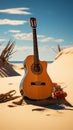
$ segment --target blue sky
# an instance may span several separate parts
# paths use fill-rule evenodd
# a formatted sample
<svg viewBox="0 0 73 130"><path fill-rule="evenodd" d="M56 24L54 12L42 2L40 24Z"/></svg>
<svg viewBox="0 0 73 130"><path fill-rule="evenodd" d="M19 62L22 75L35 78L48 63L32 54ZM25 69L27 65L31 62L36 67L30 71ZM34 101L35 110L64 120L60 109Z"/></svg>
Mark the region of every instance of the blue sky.
<svg viewBox="0 0 73 130"><path fill-rule="evenodd" d="M72 46L73 46L73 0L35 0L37 1L31 0L0 0L0 44L2 44L0 47L0 53L9 40L12 39L16 42L15 47L16 52L12 57L10 60L21 60L23 61L26 57L27 56L33 54L33 47L32 34L32 30L30 26L29 21L30 17L35 17L37 20L37 34L38 44L39 54L40 60L54 60L55 57L57 53L57 45L60 44L61 48L66 48ZM56 54L55 52L56 50Z"/></svg>

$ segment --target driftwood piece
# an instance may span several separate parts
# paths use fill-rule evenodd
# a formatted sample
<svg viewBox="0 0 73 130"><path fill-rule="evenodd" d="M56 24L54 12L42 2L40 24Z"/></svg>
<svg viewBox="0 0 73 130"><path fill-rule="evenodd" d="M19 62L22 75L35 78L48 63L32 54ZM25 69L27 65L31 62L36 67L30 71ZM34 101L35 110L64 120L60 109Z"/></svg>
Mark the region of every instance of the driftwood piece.
<svg viewBox="0 0 73 130"><path fill-rule="evenodd" d="M12 90L8 92L3 94L0 94L0 103L6 102L12 100L13 100L20 97L21 96L14 96L16 92L15 90Z"/></svg>

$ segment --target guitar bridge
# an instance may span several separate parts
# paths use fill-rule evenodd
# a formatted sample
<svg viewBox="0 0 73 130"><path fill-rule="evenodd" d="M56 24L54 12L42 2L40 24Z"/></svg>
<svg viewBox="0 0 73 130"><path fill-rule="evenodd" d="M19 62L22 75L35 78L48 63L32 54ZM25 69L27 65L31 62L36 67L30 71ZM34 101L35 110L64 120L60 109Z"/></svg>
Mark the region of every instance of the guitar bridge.
<svg viewBox="0 0 73 130"><path fill-rule="evenodd" d="M44 87L45 83L46 82L31 82L31 85L39 85L37 86L42 85L43 85Z"/></svg>

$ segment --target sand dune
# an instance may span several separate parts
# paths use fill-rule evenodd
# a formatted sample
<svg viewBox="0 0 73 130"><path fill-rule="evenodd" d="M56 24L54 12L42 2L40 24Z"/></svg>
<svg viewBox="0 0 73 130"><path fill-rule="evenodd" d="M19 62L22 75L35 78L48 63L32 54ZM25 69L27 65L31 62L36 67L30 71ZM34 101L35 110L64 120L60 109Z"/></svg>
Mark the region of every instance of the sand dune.
<svg viewBox="0 0 73 130"><path fill-rule="evenodd" d="M11 102L16 101L17 101L21 98L19 98L12 101L9 101L5 103L0 103L0 129L3 130L70 130L68 129L73 130L73 125L72 121L73 117L73 108L68 106L63 105L59 106L57 104L51 105L53 104L50 104L46 107L42 107L37 105L29 104L25 104L25 102L24 101L23 105L15 105ZM67 95L66 99L73 105L73 48L68 48L59 53L52 64L48 64L48 68L47 69L48 73L52 80L52 81L57 83L61 85L61 87L64 87L64 89L67 93ZM22 75L18 76L16 76L0 78L0 93L5 93L11 90L16 90L16 94L14 95L19 95L20 97L19 86L20 82L24 74L24 71L21 66L23 65L16 65L18 66L14 66L14 70ZM8 105L14 105L14 107L8 107Z"/></svg>
<svg viewBox="0 0 73 130"><path fill-rule="evenodd" d="M68 94L67 99L68 100L73 104L73 93L72 95L73 91L72 92L73 88L73 47L66 49L59 53L56 57L54 63L53 62L50 66L49 64L47 70L53 82L57 82L59 84L63 87L64 87L64 89L67 93Z"/></svg>

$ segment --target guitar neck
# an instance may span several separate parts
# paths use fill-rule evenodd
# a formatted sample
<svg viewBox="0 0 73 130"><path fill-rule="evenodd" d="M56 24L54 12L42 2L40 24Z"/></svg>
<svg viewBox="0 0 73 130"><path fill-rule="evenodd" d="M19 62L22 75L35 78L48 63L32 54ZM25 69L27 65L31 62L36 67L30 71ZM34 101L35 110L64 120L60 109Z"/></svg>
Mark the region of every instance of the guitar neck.
<svg viewBox="0 0 73 130"><path fill-rule="evenodd" d="M34 64L37 65L39 64L39 57L38 50L37 39L36 28L32 28L33 32L33 42L34 54Z"/></svg>
<svg viewBox="0 0 73 130"><path fill-rule="evenodd" d="M34 65L37 67L39 64L39 59L38 50L37 39L36 26L37 26L36 23L36 18L30 18L30 24L32 28L33 36L33 42L34 54Z"/></svg>

